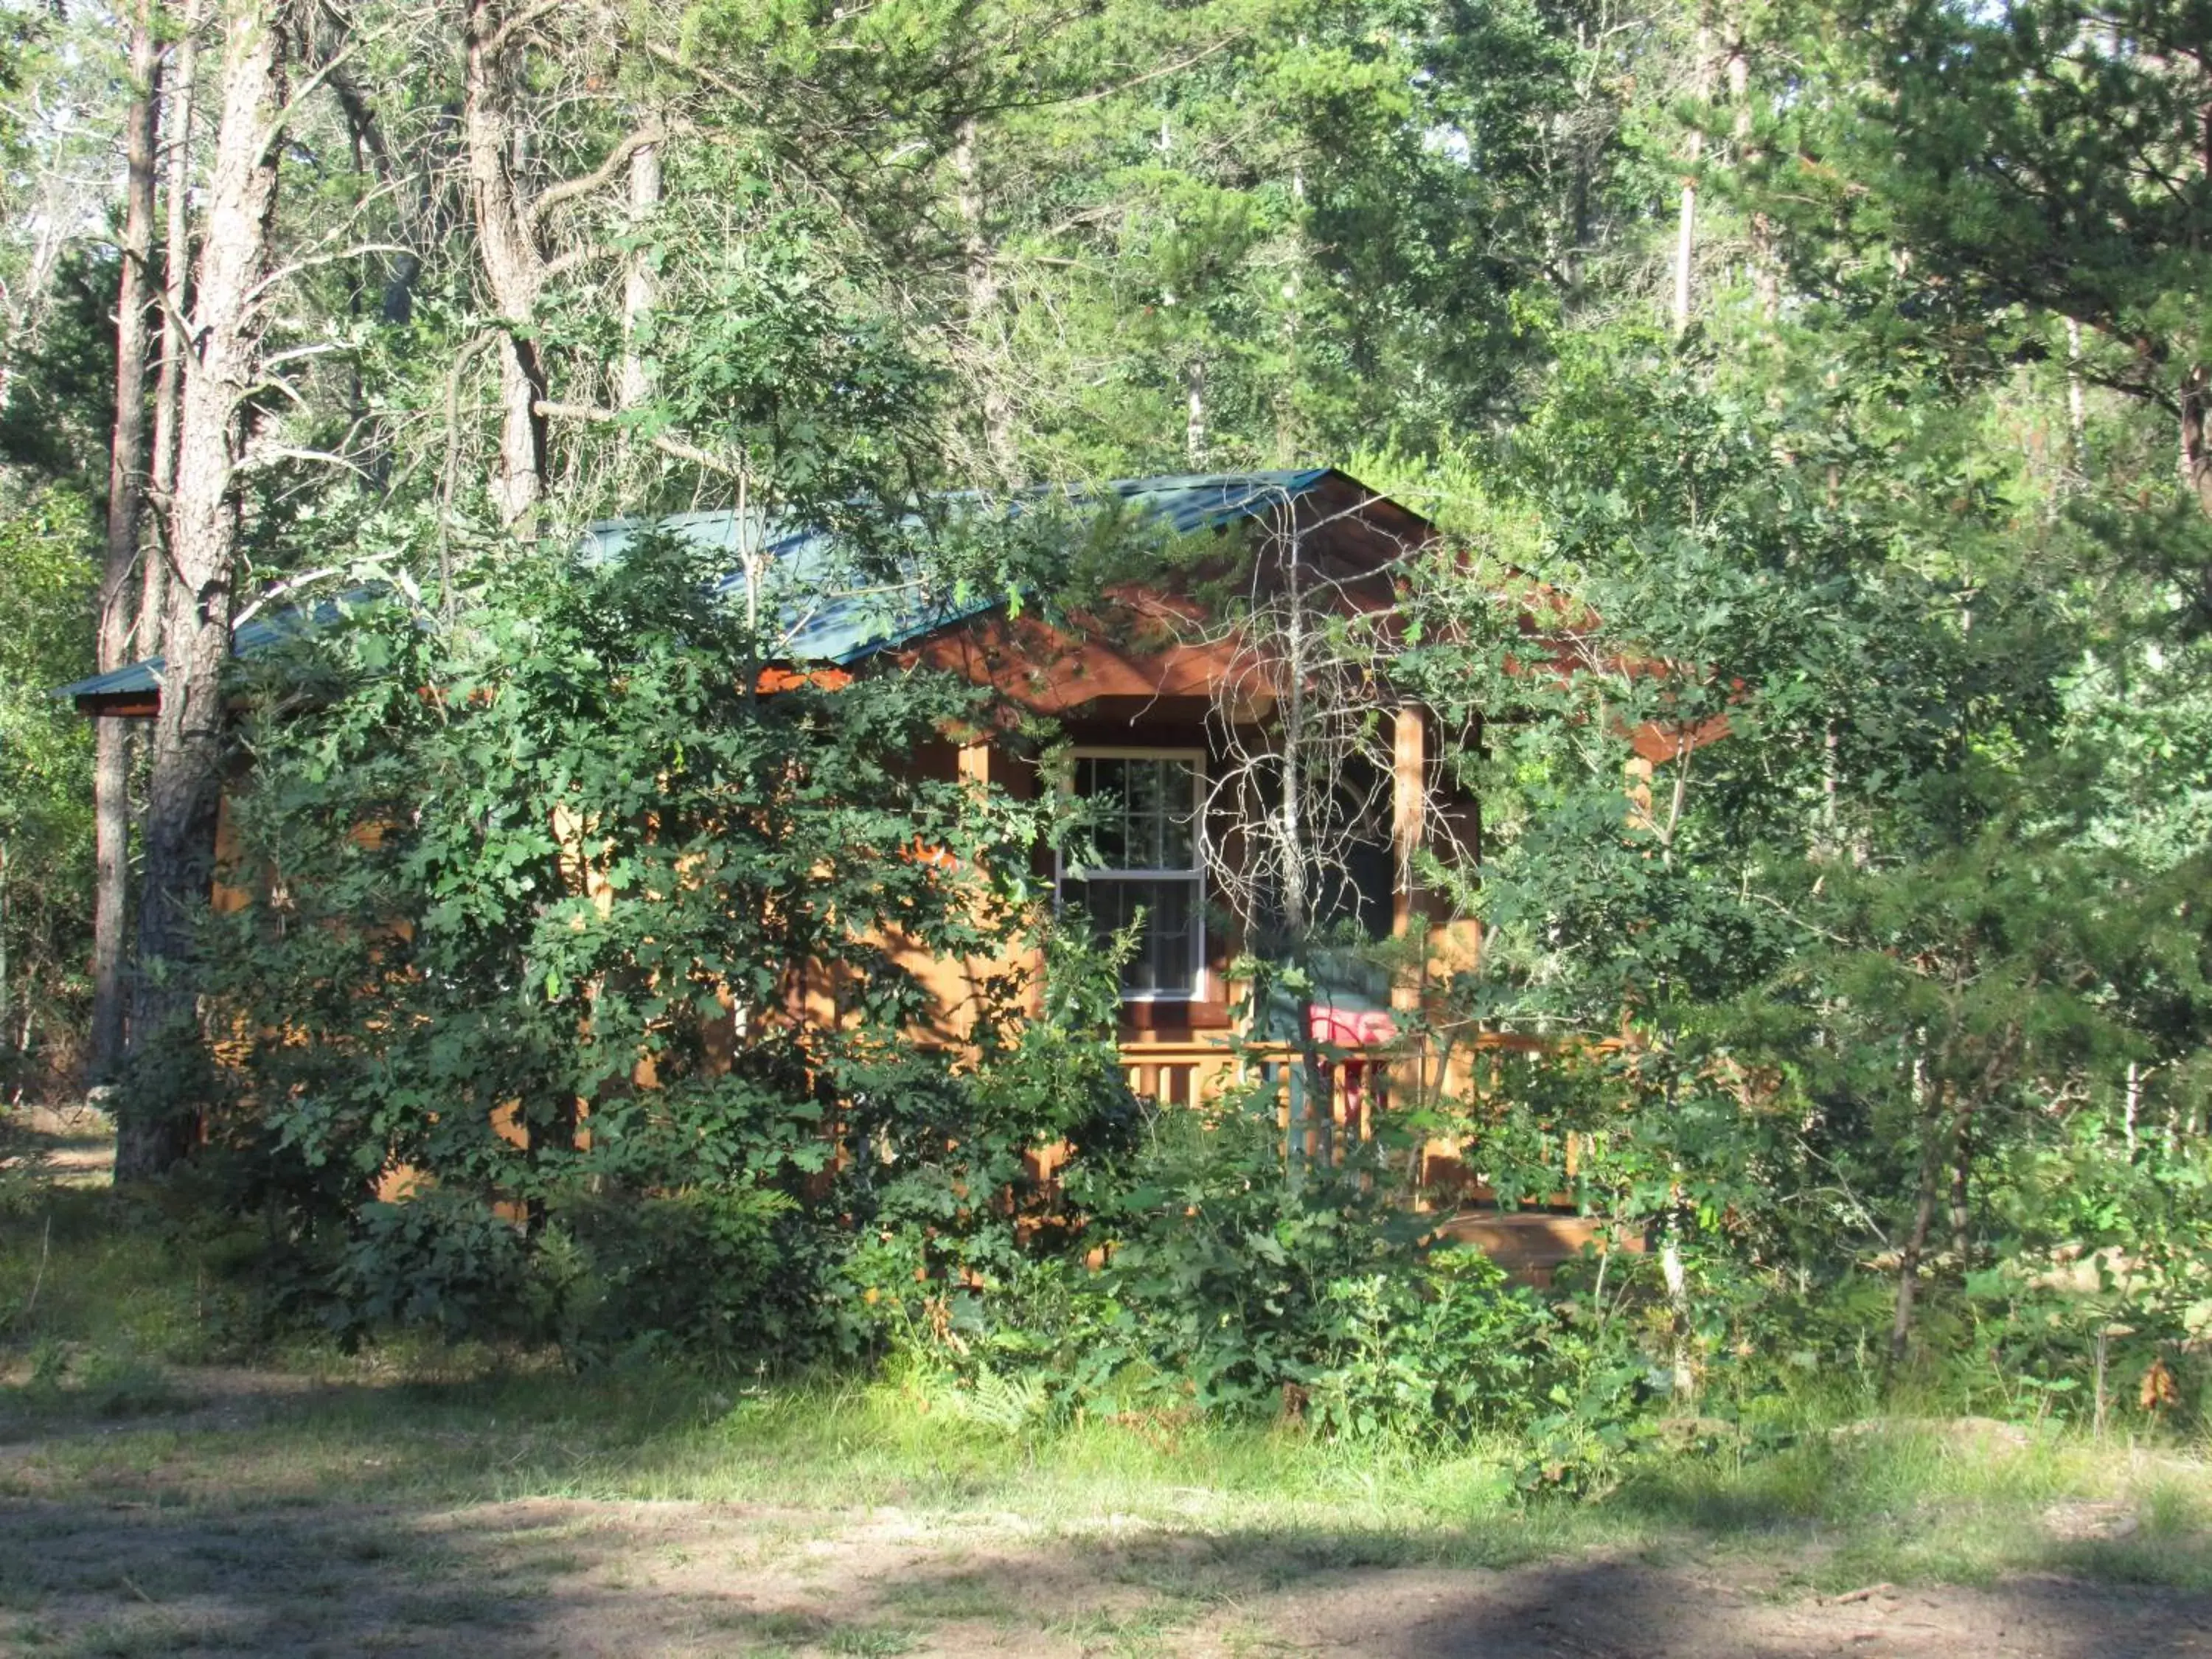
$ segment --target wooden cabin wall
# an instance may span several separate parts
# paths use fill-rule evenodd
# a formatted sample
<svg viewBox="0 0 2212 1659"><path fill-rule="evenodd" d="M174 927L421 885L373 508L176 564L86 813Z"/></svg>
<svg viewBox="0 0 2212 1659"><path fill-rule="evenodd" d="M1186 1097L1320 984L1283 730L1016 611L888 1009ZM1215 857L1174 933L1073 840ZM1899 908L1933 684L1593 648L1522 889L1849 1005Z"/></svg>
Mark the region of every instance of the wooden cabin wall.
<svg viewBox="0 0 2212 1659"><path fill-rule="evenodd" d="M1018 945L989 957L946 957L894 931L873 938L899 967L914 975L930 995L937 1011L927 1027L913 1034L918 1041L952 1048L967 1048L988 994L988 982L1012 972L1023 973L1030 987L1027 1012L1034 1013L1041 1007L1042 961L1036 948ZM921 745L914 761L916 781L964 783L975 788L997 787L1019 800L1034 799L1040 786L1036 763L997 734L982 732L964 743L945 738ZM835 1019L835 988L825 987L831 1006L827 1017Z"/></svg>

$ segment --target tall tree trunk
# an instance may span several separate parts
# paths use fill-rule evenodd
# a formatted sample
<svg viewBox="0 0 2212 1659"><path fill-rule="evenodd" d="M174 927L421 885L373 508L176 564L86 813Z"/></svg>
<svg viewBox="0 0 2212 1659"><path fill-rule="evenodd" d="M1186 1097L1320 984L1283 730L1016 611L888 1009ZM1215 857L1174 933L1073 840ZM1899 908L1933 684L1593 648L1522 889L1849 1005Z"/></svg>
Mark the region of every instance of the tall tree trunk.
<svg viewBox="0 0 2212 1659"><path fill-rule="evenodd" d="M1660 1255L1663 1283L1669 1310L1670 1408L1679 1412L1693 1409L1698 1391L1691 1297L1681 1245L1680 1195L1678 1188L1663 1224Z"/></svg>
<svg viewBox="0 0 2212 1659"><path fill-rule="evenodd" d="M1311 1014L1315 904L1328 853L1317 840L1324 827L1310 820L1303 793L1312 785L1309 771L1318 761L1315 713L1309 708L1310 685L1316 680L1320 636L1308 621L1302 537L1293 526L1282 538L1286 552L1278 684L1281 723L1281 793L1279 859L1286 962L1302 988L1291 1039L1297 1045L1300 1087L1293 1093L1290 1129L1293 1176L1310 1131L1312 1163L1324 1172L1334 1164L1332 1081L1325 1056L1314 1034Z"/></svg>
<svg viewBox="0 0 2212 1659"><path fill-rule="evenodd" d="M222 782L225 715L222 681L230 647L240 518L236 485L248 402L260 377L283 88L283 0L226 0L221 118L204 201L188 360L180 409L176 487L168 514L174 578L167 623L167 665L154 737L131 1041L132 1075L118 1134L117 1179L146 1178L161 1173L189 1151L193 1127L188 1073L175 1063L197 1042L196 930L207 907Z"/></svg>
<svg viewBox="0 0 2212 1659"><path fill-rule="evenodd" d="M1299 380L1299 307L1309 252L1305 211L1306 192L1302 164L1293 161L1290 181L1293 216L1289 232L1290 252L1281 289L1282 307L1279 331L1283 362L1273 399L1275 465L1287 469L1297 465L1301 451L1297 397Z"/></svg>
<svg viewBox="0 0 2212 1659"><path fill-rule="evenodd" d="M525 198L515 176L512 89L505 64L514 39L501 0L465 0L463 122L479 260L503 330L500 345L501 430L494 497L505 524L526 526L545 492L549 441L546 419L538 407L549 395L542 357L531 331L536 304L545 282L545 267Z"/></svg>
<svg viewBox="0 0 2212 1659"><path fill-rule="evenodd" d="M1193 473L1203 471L1206 449L1206 366L1202 356L1194 356L1187 364L1185 378L1186 402L1186 424L1185 441L1187 465Z"/></svg>
<svg viewBox="0 0 2212 1659"><path fill-rule="evenodd" d="M2179 392L2179 467L2182 481L2203 511L2212 515L2212 440L2208 440L2208 416L2212 416L2212 365L2194 364L2184 376Z"/></svg>
<svg viewBox="0 0 2212 1659"><path fill-rule="evenodd" d="M1698 198L1696 171L1703 155L1703 131L1693 129L1688 136L1685 171L1681 182L1674 270L1672 317L1674 331L1679 337L1688 331L1692 313L1695 239ZM1701 101L1710 95L1711 45L1709 27L1701 22L1696 34L1694 73L1696 94Z"/></svg>
<svg viewBox="0 0 2212 1659"><path fill-rule="evenodd" d="M1936 1103L1928 1103L1925 1064L1916 1054L1913 1074L1916 1103L1921 1104L1923 1139L1913 1222L1900 1255L1889 1352L1892 1366L1903 1360L1909 1346L1921 1268L1937 1206L1942 1197L1944 1170L1952 1170L1950 1194L1954 1247L1964 1255L1972 1247L1968 1207L1972 1126L1979 1109L1990 1097L2018 1049L2021 1037L2016 1024L2009 1026L1973 1087L1965 1089L1948 1079L1941 1085Z"/></svg>
<svg viewBox="0 0 2212 1659"><path fill-rule="evenodd" d="M1725 78L1734 110L1732 164L1740 168L1757 163L1760 154L1754 142L1753 108L1751 101L1747 44L1741 16L1730 20L1729 51L1725 66ZM1771 215L1757 208L1751 214L1748 256L1752 284L1759 316L1770 325L1778 319L1780 299L1779 259Z"/></svg>
<svg viewBox="0 0 2212 1659"><path fill-rule="evenodd" d="M1972 1268L1972 1242L1971 1202L1971 1174L1973 1154L1973 1139L1971 1123L1963 1114L1957 1130L1953 1158L1949 1212L1953 1251L1956 1269L1962 1280Z"/></svg>
<svg viewBox="0 0 2212 1659"><path fill-rule="evenodd" d="M649 400L653 387L639 338L656 299L649 250L640 246L632 252L626 274L623 306L623 355L617 392L620 406L627 410L640 408ZM643 143L629 155L629 203L632 233L641 231L659 208L663 197L659 146Z"/></svg>
<svg viewBox="0 0 2212 1659"><path fill-rule="evenodd" d="M1923 1137L1913 1220L1899 1255L1888 1357L1893 1367L1904 1359L1909 1345L1918 1285L1918 1278L1938 1199L1941 1174L1945 1162L1946 1149L1938 1115L1932 1110L1923 1118Z"/></svg>
<svg viewBox="0 0 2212 1659"><path fill-rule="evenodd" d="M182 29L168 75L165 112L167 161L162 349L155 399L150 466L152 495L159 526L173 496L176 483L177 434L187 347L182 322L189 301L191 125L198 40L203 18L201 0L187 0ZM138 631L141 654L151 654L161 650L167 595L166 533L161 546L148 550L143 560Z"/></svg>
<svg viewBox="0 0 2212 1659"><path fill-rule="evenodd" d="M2082 330L2078 319L2066 319L2068 345L2067 405L2069 441L2067 489L2078 489L2087 479L2085 387L2080 371L2082 351Z"/></svg>
<svg viewBox="0 0 2212 1659"><path fill-rule="evenodd" d="M950 157L957 187L956 204L962 228L963 272L966 289L966 330L981 404L987 458L1000 483L1012 485L1020 483L1012 404L1006 385L1004 360L996 338L1000 327L1001 285L994 249L988 235L988 205L976 156L977 124L972 116L962 123Z"/></svg>
<svg viewBox="0 0 2212 1659"><path fill-rule="evenodd" d="M161 61L154 0L140 0L131 24L130 73L133 89L125 128L126 177L116 329L115 418L112 435L105 553L100 599L98 660L102 672L121 666L132 657L134 611L129 599L137 561L145 484L147 375L154 287L150 275ZM130 727L119 719L97 720L94 785L95 860L94 1002L90 1041L92 1072L104 1079L112 1074L123 1052L125 1029L124 948L128 908Z"/></svg>

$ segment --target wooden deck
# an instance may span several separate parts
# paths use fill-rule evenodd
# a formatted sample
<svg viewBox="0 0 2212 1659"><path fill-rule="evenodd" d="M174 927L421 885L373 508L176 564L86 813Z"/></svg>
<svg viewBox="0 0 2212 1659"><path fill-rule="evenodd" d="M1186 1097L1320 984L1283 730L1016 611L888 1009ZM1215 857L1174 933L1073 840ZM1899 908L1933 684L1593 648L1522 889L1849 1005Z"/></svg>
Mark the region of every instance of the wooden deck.
<svg viewBox="0 0 2212 1659"><path fill-rule="evenodd" d="M1224 1039L1155 1039L1140 1034L1121 1044L1121 1067L1132 1093L1166 1106L1201 1109L1219 1102L1230 1090L1258 1082L1273 1086L1287 1156L1294 1119L1300 1126L1294 1150L1308 1161L1326 1158L1328 1147L1370 1134L1376 1115L1389 1109L1392 1057L1385 1053L1334 1062L1327 1067L1328 1132L1323 1134L1322 1111L1308 1109L1306 1078L1296 1048L1290 1044L1232 1045ZM1600 1218L1573 1213L1564 1195L1547 1208L1505 1212L1489 1201L1487 1189L1474 1185L1462 1165L1466 1147L1439 1140L1424 1149L1420 1207L1437 1212L1437 1237L1474 1244L1491 1256L1514 1280L1548 1285L1556 1269L1592 1244L1606 1249L1607 1226ZM1621 1240L1621 1249L1641 1252L1641 1239ZM1577 1161L1571 1143L1566 1152L1569 1173Z"/></svg>

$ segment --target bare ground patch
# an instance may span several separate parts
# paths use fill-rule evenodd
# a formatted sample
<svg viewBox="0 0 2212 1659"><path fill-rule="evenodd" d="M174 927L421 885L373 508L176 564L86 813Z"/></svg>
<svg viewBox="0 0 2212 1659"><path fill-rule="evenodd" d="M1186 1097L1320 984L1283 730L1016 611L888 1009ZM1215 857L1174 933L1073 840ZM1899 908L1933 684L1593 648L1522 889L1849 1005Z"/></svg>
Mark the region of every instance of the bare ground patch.
<svg viewBox="0 0 2212 1659"><path fill-rule="evenodd" d="M69 1186L106 1186L111 1181L115 1148L112 1122L95 1107L80 1103L67 1105L31 1104L21 1107L16 1121L44 1177L56 1184Z"/></svg>
<svg viewBox="0 0 2212 1659"><path fill-rule="evenodd" d="M1652 1563L1608 1552L1504 1570L1327 1564L1323 1540L1288 1551L1273 1537L1139 1525L1040 1528L1011 1515L833 1507L827 1492L821 1507L536 1498L438 1509L359 1503L222 1504L81 1497L17 1501L0 1512L0 1648L27 1653L131 1654L811 1655L1326 1655L1396 1659L1656 1659L1656 1656L2002 1655L2212 1655L2212 1595L2037 1575L1976 1587L1887 1587L1826 1598L1779 1592L1771 1565L1723 1558Z"/></svg>
<svg viewBox="0 0 2212 1659"><path fill-rule="evenodd" d="M1768 1659L1808 1659L1833 1655L1911 1656L2011 1655L2090 1659L2090 1656L2212 1654L2212 1598L2148 1589L2123 1589L2045 1575L1984 1587L1883 1588L1844 1597L1774 1597L1751 1575L1701 1564L1661 1567L1601 1558L1496 1572L1423 1570L1356 1573L1278 1598L1263 1613L1284 1635L1282 1651L1395 1659L1538 1659L1538 1656L1573 1656L1579 1659L1658 1659L1659 1656L1743 1655Z"/></svg>

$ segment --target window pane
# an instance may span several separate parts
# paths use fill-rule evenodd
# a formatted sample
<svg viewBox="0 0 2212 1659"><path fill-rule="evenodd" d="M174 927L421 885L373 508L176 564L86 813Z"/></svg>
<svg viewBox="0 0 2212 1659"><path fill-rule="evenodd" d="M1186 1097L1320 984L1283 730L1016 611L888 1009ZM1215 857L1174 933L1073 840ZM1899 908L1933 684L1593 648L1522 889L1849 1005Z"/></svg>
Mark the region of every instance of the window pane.
<svg viewBox="0 0 2212 1659"><path fill-rule="evenodd" d="M1188 995L1195 991L1198 964L1198 883L1195 878L1133 880L1097 879L1065 884L1066 902L1083 908L1091 917L1097 936L1103 939L1127 927L1140 910L1146 914L1138 948L1121 972L1124 993L1143 995Z"/></svg>
<svg viewBox="0 0 2212 1659"><path fill-rule="evenodd" d="M1093 839L1101 864L1106 867L1127 867L1130 863L1130 836L1127 821L1127 762L1112 758L1084 758L1078 762L1078 793L1092 805Z"/></svg>
<svg viewBox="0 0 2212 1659"><path fill-rule="evenodd" d="M1162 762L1164 809L1161 857L1158 868L1194 868L1197 867L1194 768L1187 761Z"/></svg>
<svg viewBox="0 0 2212 1659"><path fill-rule="evenodd" d="M1159 823L1163 805L1159 763L1146 759L1127 762L1131 827L1128 868L1158 868L1161 856Z"/></svg>
<svg viewBox="0 0 2212 1659"><path fill-rule="evenodd" d="M1188 994L1195 986L1193 884L1181 881L1157 881L1131 884L1143 890L1138 899L1147 909L1143 950L1130 969L1141 971L1141 983L1131 983L1130 988L1158 993Z"/></svg>
<svg viewBox="0 0 2212 1659"><path fill-rule="evenodd" d="M1076 793L1089 803L1098 867L1108 870L1170 869L1195 871L1198 866L1198 814L1194 807L1199 773L1192 761L1169 758L1079 757L1075 771Z"/></svg>

